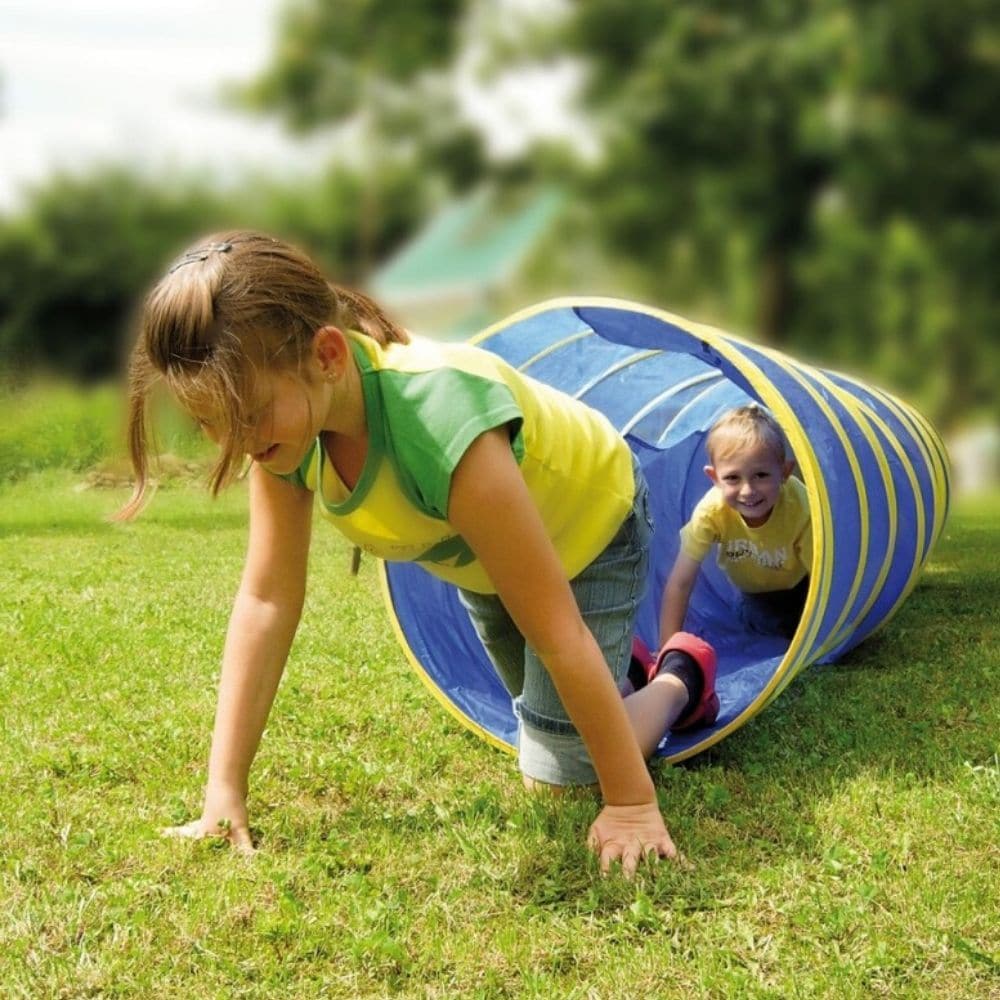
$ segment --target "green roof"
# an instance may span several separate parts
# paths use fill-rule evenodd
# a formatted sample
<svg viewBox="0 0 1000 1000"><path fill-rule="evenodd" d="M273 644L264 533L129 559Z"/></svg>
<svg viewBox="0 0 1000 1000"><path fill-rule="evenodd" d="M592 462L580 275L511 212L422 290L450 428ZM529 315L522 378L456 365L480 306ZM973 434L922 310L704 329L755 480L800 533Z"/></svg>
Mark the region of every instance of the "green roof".
<svg viewBox="0 0 1000 1000"><path fill-rule="evenodd" d="M550 188L517 199L501 195L485 187L450 205L436 216L407 244L374 273L370 285L375 295L388 298L413 296L432 297L437 289L442 292L486 290L510 277L527 252L531 249L555 215L563 201L562 193Z"/></svg>

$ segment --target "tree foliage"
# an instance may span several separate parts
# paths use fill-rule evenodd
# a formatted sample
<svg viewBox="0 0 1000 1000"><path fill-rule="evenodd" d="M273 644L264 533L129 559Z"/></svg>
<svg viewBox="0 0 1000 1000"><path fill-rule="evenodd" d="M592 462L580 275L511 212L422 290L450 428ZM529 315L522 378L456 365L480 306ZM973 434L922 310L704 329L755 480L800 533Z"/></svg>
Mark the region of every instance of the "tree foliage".
<svg viewBox="0 0 1000 1000"><path fill-rule="evenodd" d="M361 179L354 170L335 165L313 181L290 184L266 179L248 179L227 194L201 181L165 181L143 177L123 166L95 168L91 173L55 176L33 192L22 215L0 220L0 371L30 373L40 369L84 379L101 378L118 370L139 300L174 255L196 238L221 228L250 227L278 233L308 248L338 280L350 285L360 279L357 267ZM414 195L414 177L409 170L388 166L379 170L383 221L376 246L378 253L389 252L427 209Z"/></svg>
<svg viewBox="0 0 1000 1000"><path fill-rule="evenodd" d="M121 327L136 297L172 251L216 218L272 229L306 244L344 280L358 282L428 213L443 193L461 190L488 174L508 181L555 176L577 196L570 199L576 235L588 230L644 298L749 332L824 363L874 372L944 422L970 411L996 412L995 374L1000 366L1000 303L994 271L1000 243L1000 33L992 0L883 0L772 0L750 5L729 0L599 0L521 8L519 17L502 16L488 0L290 0L282 14L269 67L235 94L242 106L273 114L300 131L361 122L341 131L351 156L308 186L258 180L226 198L195 186L152 185L114 170L80 180L62 176L36 194L24 219L0 221L0 350L5 358L36 358L83 375L107 370L118 347L109 332ZM580 102L600 140L601 158L592 165L540 147L502 168L486 163L483 138L458 115L454 68L472 43L500 70L554 56L577 56L590 72ZM576 261L576 237L564 253Z"/></svg>
<svg viewBox="0 0 1000 1000"><path fill-rule="evenodd" d="M279 110L290 125L304 131L349 118L365 106L371 95L365 89L376 84L406 87L425 71L448 66L454 58L459 41L461 18L468 0L303 0L297 0L284 7L270 66L243 91L246 100L268 110Z"/></svg>
<svg viewBox="0 0 1000 1000"><path fill-rule="evenodd" d="M581 101L602 137L604 155L586 187L604 238L615 251L642 259L648 288L662 302L703 305L719 319L793 348L813 348L828 361L872 361L903 391L921 384L936 415L945 418L961 409L995 406L991 372L997 370L996 326L1000 311L994 272L1000 234L1000 34L991 0L885 0L786 0L748 5L727 0L590 0L569 7L558 46L585 59L591 74ZM523 53L537 55L537 40L524 38Z"/></svg>
<svg viewBox="0 0 1000 1000"><path fill-rule="evenodd" d="M360 119L361 170L367 172L372 162L403 156L431 174L441 176L450 188L462 189L483 172L484 164L481 140L476 130L461 119L453 91L444 80L458 58L463 42L463 27L470 0L295 0L284 7L270 63L255 79L232 93L237 103L246 108L279 115L294 131L307 132Z"/></svg>
<svg viewBox="0 0 1000 1000"><path fill-rule="evenodd" d="M112 167L81 176L58 175L36 190L24 215L0 221L0 355L6 368L44 368L89 379L115 370L123 349L122 337L137 296L169 256L182 242L221 214L220 200L204 190L185 185L170 191L149 185L122 167Z"/></svg>

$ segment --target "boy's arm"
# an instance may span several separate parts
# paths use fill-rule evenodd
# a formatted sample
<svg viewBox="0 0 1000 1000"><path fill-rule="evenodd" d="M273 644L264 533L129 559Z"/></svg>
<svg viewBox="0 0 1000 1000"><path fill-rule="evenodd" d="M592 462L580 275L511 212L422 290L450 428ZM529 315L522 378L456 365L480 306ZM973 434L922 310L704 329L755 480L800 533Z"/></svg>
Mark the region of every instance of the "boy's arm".
<svg viewBox="0 0 1000 1000"><path fill-rule="evenodd" d="M601 651L582 618L568 580L511 451L505 429L485 432L470 445L453 474L448 512L449 520L477 555L518 629L544 662L567 712L591 755L606 805L591 831L590 841L606 870L612 860L621 859L624 871L632 873L644 853L677 856L659 811L655 791L621 697Z"/></svg>
<svg viewBox="0 0 1000 1000"><path fill-rule="evenodd" d="M659 642L661 647L672 636L683 628L691 594L700 571L701 563L680 551L677 556L665 587L661 606Z"/></svg>
<svg viewBox="0 0 1000 1000"><path fill-rule="evenodd" d="M280 680L303 606L313 503L312 493L286 483L254 464L250 480L250 529L246 564L230 618L225 643L203 811L198 820L167 832L192 838L222 833L240 850L252 850L246 808L248 776Z"/></svg>

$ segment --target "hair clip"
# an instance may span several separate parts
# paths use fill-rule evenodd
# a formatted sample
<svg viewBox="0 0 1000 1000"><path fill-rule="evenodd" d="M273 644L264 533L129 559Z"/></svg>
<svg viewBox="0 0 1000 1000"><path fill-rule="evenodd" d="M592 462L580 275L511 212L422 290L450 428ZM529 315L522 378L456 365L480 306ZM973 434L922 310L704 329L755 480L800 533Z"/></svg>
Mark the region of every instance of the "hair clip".
<svg viewBox="0 0 1000 1000"><path fill-rule="evenodd" d="M181 267L192 263L203 262L214 253L226 253L232 250L232 243L228 242L219 242L188 252L168 269L167 274L172 273Z"/></svg>

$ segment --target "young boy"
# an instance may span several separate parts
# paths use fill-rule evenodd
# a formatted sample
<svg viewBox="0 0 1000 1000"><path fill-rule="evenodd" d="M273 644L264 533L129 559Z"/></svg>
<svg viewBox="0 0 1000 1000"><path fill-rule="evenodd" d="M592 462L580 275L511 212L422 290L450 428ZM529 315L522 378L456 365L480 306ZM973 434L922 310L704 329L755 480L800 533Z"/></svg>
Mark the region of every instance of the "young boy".
<svg viewBox="0 0 1000 1000"><path fill-rule="evenodd" d="M710 464L703 469L714 485L696 506L688 523L680 531L680 549L665 588L660 617L660 642L682 629L690 598L703 561L713 544L718 544L717 563L743 595L741 612L745 625L753 631L793 637L807 597L812 545L809 505L805 485L790 474L794 464L788 455L783 434L771 415L759 405L751 404L727 412L712 426L705 441Z"/></svg>

